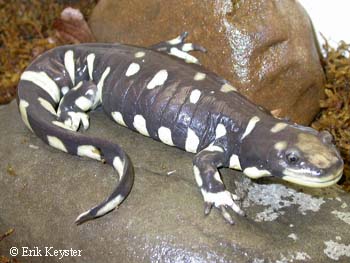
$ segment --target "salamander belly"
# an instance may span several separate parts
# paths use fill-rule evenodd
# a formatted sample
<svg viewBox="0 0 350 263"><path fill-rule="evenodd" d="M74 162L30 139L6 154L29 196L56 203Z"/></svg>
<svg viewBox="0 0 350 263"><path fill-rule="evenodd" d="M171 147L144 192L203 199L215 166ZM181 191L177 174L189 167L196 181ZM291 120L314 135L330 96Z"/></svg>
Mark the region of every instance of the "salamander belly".
<svg viewBox="0 0 350 263"><path fill-rule="evenodd" d="M116 122L169 145L176 146L190 152L196 152L206 146L215 136L215 126L221 119L220 107L217 98L214 98L216 90L220 89L220 83L204 72L200 71L200 67L190 67L170 57L147 50L140 50L120 63L111 78L104 84L102 100L104 109Z"/></svg>

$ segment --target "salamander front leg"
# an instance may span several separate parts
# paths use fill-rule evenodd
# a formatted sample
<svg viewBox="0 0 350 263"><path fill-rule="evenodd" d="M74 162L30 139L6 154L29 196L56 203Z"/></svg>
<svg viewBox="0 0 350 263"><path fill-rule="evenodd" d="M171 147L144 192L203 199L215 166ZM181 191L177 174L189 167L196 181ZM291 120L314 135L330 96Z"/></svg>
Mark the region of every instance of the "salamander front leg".
<svg viewBox="0 0 350 263"><path fill-rule="evenodd" d="M200 64L198 59L187 52L196 51L206 52L207 50L203 47L202 46L191 43L185 43L185 39L188 35L188 32L183 32L182 34L175 38L167 41L161 42L150 47L150 48L160 52L164 52L177 57L184 60L189 63L193 63Z"/></svg>
<svg viewBox="0 0 350 263"><path fill-rule="evenodd" d="M208 215L210 212L213 205L220 210L222 215L229 224L235 224L230 214L227 210L228 207L240 215L244 216L245 214L241 209L234 201L239 200L239 197L227 191L221 179L219 172L217 168L223 165L224 161L224 154L220 147L217 147L217 150L213 150L213 147L202 150L196 155L193 161L193 168L196 181L201 190L204 199L205 205L205 215Z"/></svg>

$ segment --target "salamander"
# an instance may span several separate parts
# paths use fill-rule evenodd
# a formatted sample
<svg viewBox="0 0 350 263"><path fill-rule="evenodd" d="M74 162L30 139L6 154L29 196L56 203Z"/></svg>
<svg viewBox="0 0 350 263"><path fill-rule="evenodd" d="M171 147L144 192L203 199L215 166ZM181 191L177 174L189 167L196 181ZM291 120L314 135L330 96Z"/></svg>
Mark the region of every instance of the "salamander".
<svg viewBox="0 0 350 263"><path fill-rule="evenodd" d="M193 51L206 51L201 46L185 42L186 32L173 39L145 48L128 45L95 43L61 46L48 51L35 59L22 74L18 86L17 100L20 114L26 126L46 143L57 149L70 154L87 157L109 164L114 167L119 176L118 184L109 197L96 206L79 215L76 220L77 224L102 216L120 205L130 192L133 184L134 174L132 163L129 157L118 144L79 132L89 128L89 112L99 107L113 120L123 126L171 146L175 146L184 150L195 154L193 161L193 173L204 200L204 211L207 216L214 205L229 223L234 224L230 209L240 215L245 214L238 204L239 197L226 189L222 180L218 168L227 167L241 171L250 178L274 176L294 183L311 187L324 187L334 184L340 179L343 169L343 161L338 151L332 142L332 135L326 131L319 132L309 127L304 127L284 119L276 118L261 107L256 105L237 92L236 88L227 81L200 65L198 59L188 52Z"/></svg>

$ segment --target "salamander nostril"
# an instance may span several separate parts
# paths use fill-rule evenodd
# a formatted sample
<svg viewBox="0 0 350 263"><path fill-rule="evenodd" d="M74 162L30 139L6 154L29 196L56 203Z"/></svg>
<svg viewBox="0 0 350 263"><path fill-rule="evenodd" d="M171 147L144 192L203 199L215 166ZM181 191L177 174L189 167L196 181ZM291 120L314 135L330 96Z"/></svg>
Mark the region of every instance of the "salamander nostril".
<svg viewBox="0 0 350 263"><path fill-rule="evenodd" d="M319 134L320 137L322 141L323 142L327 144L331 144L333 141L333 136L328 131L324 130L323 132L322 130Z"/></svg>

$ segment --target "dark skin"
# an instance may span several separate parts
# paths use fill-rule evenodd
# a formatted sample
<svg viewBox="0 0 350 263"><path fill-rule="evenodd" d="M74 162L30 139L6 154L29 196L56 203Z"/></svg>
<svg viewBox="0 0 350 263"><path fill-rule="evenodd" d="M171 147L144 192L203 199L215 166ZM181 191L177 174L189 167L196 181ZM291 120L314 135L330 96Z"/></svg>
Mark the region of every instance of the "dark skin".
<svg viewBox="0 0 350 263"><path fill-rule="evenodd" d="M133 171L131 161L125 152L117 145L98 138L91 138L84 134L76 132L82 123L84 129L89 126L87 113L101 105L107 115L122 125L158 140L196 154L193 163L195 176L205 202L205 213L209 214L211 207L215 206L229 223L234 224L228 208L241 215L245 214L235 202L239 198L226 190L218 171L219 167L228 167L241 170L250 177L255 178L274 175L295 182L312 186L325 186L339 179L343 164L337 151L329 142L329 136L325 134L320 135L315 131L276 119L238 93L228 82L199 65L187 62L199 62L186 51L196 50L205 51L200 46L184 43L185 34L175 39L155 45L152 49L116 44L87 44L59 47L40 56L31 64L23 75L18 88L18 99L20 112L25 123L39 137L51 146L68 153L92 158L112 165L117 171L121 179L114 191L105 201L79 216L76 223L80 223L103 215L118 206L130 192L133 180ZM309 172L316 166L328 160L318 178ZM312 152L314 148L320 149L320 155ZM300 134L310 136L306 141ZM166 52L181 57L168 56ZM314 144L308 146L308 140Z"/></svg>

